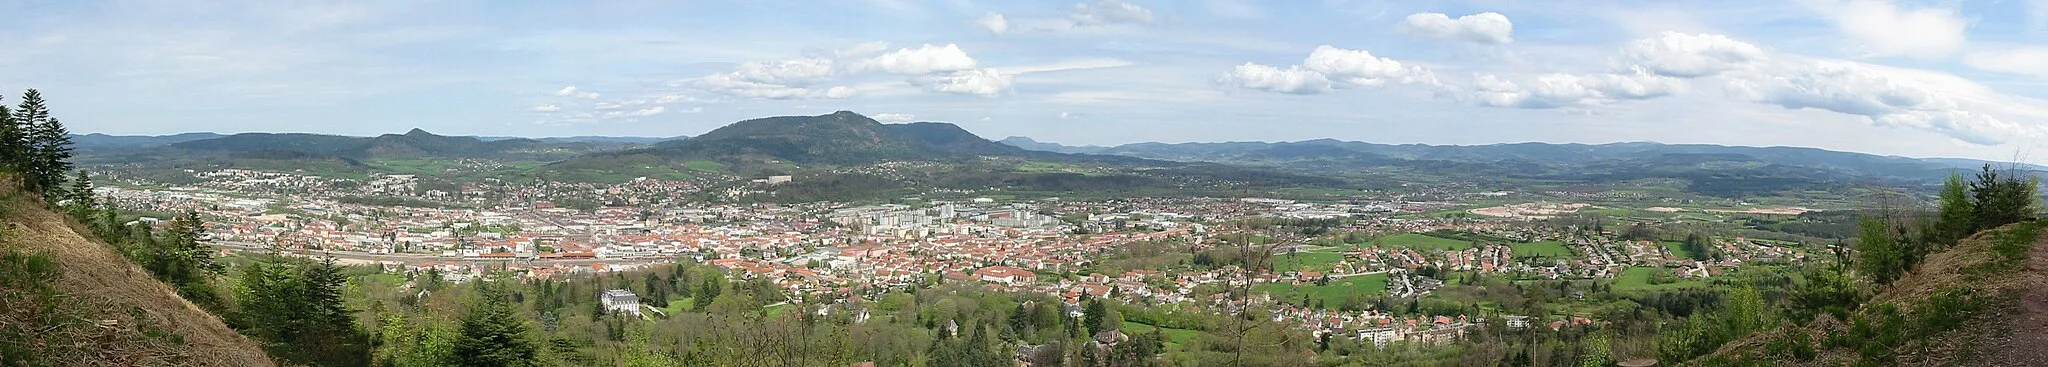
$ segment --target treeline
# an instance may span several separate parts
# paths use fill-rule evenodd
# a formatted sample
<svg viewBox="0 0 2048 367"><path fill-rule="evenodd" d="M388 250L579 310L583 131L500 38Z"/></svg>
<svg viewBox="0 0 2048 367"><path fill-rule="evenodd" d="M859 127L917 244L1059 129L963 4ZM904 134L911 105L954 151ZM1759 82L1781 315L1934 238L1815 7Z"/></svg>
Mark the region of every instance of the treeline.
<svg viewBox="0 0 2048 367"><path fill-rule="evenodd" d="M1915 268L1931 253L1955 245L1957 241L1979 231L2033 219L2039 213L2037 188L2039 181L2036 177L2020 177L2008 172L2001 172L1987 164L1967 183L1960 174L1950 174L1938 196L1938 209L1932 219L1911 215L1914 211L1891 208L1869 211L1859 222L1855 262L1857 271L1874 283L1881 285L1888 284Z"/></svg>
<svg viewBox="0 0 2048 367"><path fill-rule="evenodd" d="M25 189L31 192L43 194L47 201L56 201L64 196L64 184L71 171L72 148L68 130L51 112L38 89L28 89L21 98L21 102L11 111L4 106L0 106L0 170L15 172L21 174Z"/></svg>

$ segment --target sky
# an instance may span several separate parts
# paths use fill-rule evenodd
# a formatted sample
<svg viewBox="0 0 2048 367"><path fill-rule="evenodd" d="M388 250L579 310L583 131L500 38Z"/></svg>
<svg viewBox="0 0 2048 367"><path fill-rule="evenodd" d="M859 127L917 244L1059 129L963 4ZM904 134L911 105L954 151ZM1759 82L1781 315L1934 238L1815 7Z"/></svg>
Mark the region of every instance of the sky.
<svg viewBox="0 0 2048 367"><path fill-rule="evenodd" d="M1913 1L1847 0L1576 1L1154 0L1021 1L913 0L507 2L503 1L166 1L0 0L0 88L11 105L22 88L38 88L74 133L289 132L373 135L419 128L446 135L527 136L693 136L738 120L851 110L885 121L950 121L991 140L1016 135L1073 145L1144 142L1344 140L1437 144L1657 142L1809 147L1893 155L2047 161L2048 0Z"/></svg>

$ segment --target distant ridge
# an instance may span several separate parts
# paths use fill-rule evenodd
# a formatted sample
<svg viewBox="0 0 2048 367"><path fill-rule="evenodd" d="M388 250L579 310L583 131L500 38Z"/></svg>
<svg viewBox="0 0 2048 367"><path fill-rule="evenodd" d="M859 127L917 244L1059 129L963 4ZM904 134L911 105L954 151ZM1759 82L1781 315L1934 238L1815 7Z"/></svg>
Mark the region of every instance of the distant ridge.
<svg viewBox="0 0 2048 367"><path fill-rule="evenodd" d="M896 160L956 160L985 155L1022 155L1028 151L986 140L952 124L933 122L886 124L851 111L841 111L830 114L811 116L778 116L740 121L688 139L661 142L651 148L602 153L571 159L557 165L563 167L602 168L610 161L628 160L642 162L652 160L674 163L693 161L715 162L742 171L749 171L793 164L800 166L864 164Z"/></svg>
<svg viewBox="0 0 2048 367"><path fill-rule="evenodd" d="M1169 160L1275 165L1286 165L1292 162L1329 160L1384 163L1396 161L1431 161L1461 163L1517 162L1558 166L1590 166L1626 164L1630 162L1653 164L1676 164L1678 156L1699 165L1699 157L1712 157L1716 161L1821 168L1866 177L1884 177L1923 180L1939 178L1954 170L1974 170L1986 164L2003 167L2012 165L2008 163L1952 158L1915 158L1835 151L1800 147L1755 147L1700 144L1665 144L1649 142L1630 142L1599 144L1514 143L1478 145L1383 144L1325 139L1284 142L1260 142L1134 143L1108 147L1094 146L1077 147L1038 141L1025 137L1011 137L1001 142L1018 148L1052 152L1106 154ZM2040 165L2020 164L2019 169L2048 170Z"/></svg>

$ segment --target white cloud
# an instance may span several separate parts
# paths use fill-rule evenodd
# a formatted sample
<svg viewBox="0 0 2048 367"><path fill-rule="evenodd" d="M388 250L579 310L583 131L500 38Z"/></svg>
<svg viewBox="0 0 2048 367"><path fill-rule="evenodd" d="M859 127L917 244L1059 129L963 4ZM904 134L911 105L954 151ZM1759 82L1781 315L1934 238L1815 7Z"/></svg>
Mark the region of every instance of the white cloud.
<svg viewBox="0 0 2048 367"><path fill-rule="evenodd" d="M1365 50L1351 50L1324 45L1317 48L1298 66L1291 66L1285 69L1248 62L1238 66L1218 79L1218 83L1225 86L1293 94L1313 94L1331 91L1338 88L1376 86L1384 84L1390 80L1405 84L1419 83L1433 85L1439 84L1433 73L1426 67L1405 65L1393 59L1378 57Z"/></svg>
<svg viewBox="0 0 2048 367"><path fill-rule="evenodd" d="M914 120L915 116L911 114L901 113L882 113L871 116L874 120L885 122L906 122Z"/></svg>
<svg viewBox="0 0 2048 367"><path fill-rule="evenodd" d="M872 41L863 43L844 49L836 50L832 52L832 57L845 58L863 57L885 51L888 47L888 43L879 41Z"/></svg>
<svg viewBox="0 0 2048 367"><path fill-rule="evenodd" d="M624 105L619 103L607 102L596 102L593 107L599 110L605 110L616 109L624 107Z"/></svg>
<svg viewBox="0 0 2048 367"><path fill-rule="evenodd" d="M1973 52L1963 56L1964 63L1978 69L2006 73L2028 75L2040 77L2048 77L2048 47L2018 47L2000 50ZM2041 0L2047 4L2048 0Z"/></svg>
<svg viewBox="0 0 2048 367"><path fill-rule="evenodd" d="M1663 97L1685 90L1686 86L1682 80L1670 77L1642 74L1606 74L1578 75L1553 73L1536 76L1531 82L1529 87L1489 74L1478 75L1475 80L1473 90L1465 93L1460 97L1484 106L1543 109L1582 106L1594 106L1612 103L1622 100L1636 100Z"/></svg>
<svg viewBox="0 0 2048 367"><path fill-rule="evenodd" d="M565 96L586 99L597 99L601 94L594 92L582 91L574 86L567 86L555 92L555 95L560 96Z"/></svg>
<svg viewBox="0 0 2048 367"><path fill-rule="evenodd" d="M2028 21L2031 22L2035 34L2041 34L2044 30L2048 30L2048 0L2029 0L2026 5L2028 16Z"/></svg>
<svg viewBox="0 0 2048 367"><path fill-rule="evenodd" d="M940 46L926 44L916 49L906 48L877 56L863 63L864 68L892 73L913 75L974 69L977 62L955 44Z"/></svg>
<svg viewBox="0 0 2048 367"><path fill-rule="evenodd" d="M1757 102L1777 105L1789 109L1814 109L1867 117L1872 124L1879 126L1912 128L1937 132L1967 143L1995 146L2017 138L2039 138L2042 134L2041 129L2007 122L1973 109L1985 106L1983 101L1959 100L1953 96L1983 95L1987 89L1966 80L1956 81L1945 74L1891 68L1846 61L1817 60L1785 63L1772 73L1730 79L1729 89L1736 94Z"/></svg>
<svg viewBox="0 0 2048 367"><path fill-rule="evenodd" d="M992 33L997 35L1001 35L1007 32L1009 27L1009 23L1003 15L998 13L988 13L988 14L976 20L976 24L986 29Z"/></svg>
<svg viewBox="0 0 2048 367"><path fill-rule="evenodd" d="M1315 48L1302 64L1305 69L1316 72L1333 81L1356 86L1373 86L1382 84L1390 78L1405 83L1435 83L1434 75L1427 69L1419 66L1405 66L1398 61L1387 58L1377 57L1365 50L1351 50L1324 45Z"/></svg>
<svg viewBox="0 0 2048 367"><path fill-rule="evenodd" d="M830 59L820 58L806 58L771 62L743 62L730 74L739 79L753 82L773 84L786 84L810 82L830 76L833 72L834 61Z"/></svg>
<svg viewBox="0 0 2048 367"><path fill-rule="evenodd" d="M1673 32L1665 32L1656 37L1635 40L1622 47L1621 60L1626 66L1621 69L1642 69L1658 75L1688 78L1710 76L1724 72L1748 67L1765 58L1765 52L1756 46L1720 35L1706 34L1688 34Z"/></svg>
<svg viewBox="0 0 2048 367"><path fill-rule="evenodd" d="M1003 68L1007 73L1019 75L1032 73L1119 67L1135 65L1135 63L1127 60L1112 58L1086 58L1082 59L1063 60L1040 64L1015 66Z"/></svg>
<svg viewBox="0 0 2048 367"><path fill-rule="evenodd" d="M1504 44L1512 42L1512 22L1504 15L1494 12L1486 12L1462 16L1455 19L1441 13L1426 12L1408 15L1397 28L1400 33L1416 37L1444 40L1452 40L1488 44Z"/></svg>
<svg viewBox="0 0 2048 367"><path fill-rule="evenodd" d="M857 95L859 90L845 86L834 86L826 90L824 97L832 99L840 99L849 98Z"/></svg>
<svg viewBox="0 0 2048 367"><path fill-rule="evenodd" d="M1888 0L1819 0L1808 2L1809 6L1834 23L1842 34L1858 42L1866 51L1875 56L1905 56L1923 58L1937 58L1947 56L1962 48L1967 43L1965 31L1969 24L1959 13L1951 9L1937 8L1904 9Z"/></svg>
<svg viewBox="0 0 2048 367"><path fill-rule="evenodd" d="M666 104L678 102L693 102L698 100L696 98L688 95L680 94L666 94L656 98L653 102L657 104Z"/></svg>
<svg viewBox="0 0 2048 367"><path fill-rule="evenodd" d="M559 106L552 104L541 104L543 105L538 105L532 108L533 111L538 112L555 112L561 109Z"/></svg>
<svg viewBox="0 0 2048 367"><path fill-rule="evenodd" d="M643 117L657 115L666 111L666 106L654 106L630 112L629 115Z"/></svg>
<svg viewBox="0 0 2048 367"><path fill-rule="evenodd" d="M662 106L656 106L652 107L630 111L611 111L601 114L600 117L608 119L623 118L634 118L655 116L666 112L666 107Z"/></svg>
<svg viewBox="0 0 2048 367"><path fill-rule="evenodd" d="M1225 86L1292 94L1314 94L1332 91L1332 82L1321 73L1304 69L1299 66L1292 66L1287 69L1281 69L1270 66L1246 62L1220 77L1218 83Z"/></svg>
<svg viewBox="0 0 2048 367"><path fill-rule="evenodd" d="M1140 6L1126 2L1113 0L1099 0L1092 2L1087 2L1074 4L1068 14L1068 18L1078 25L1083 26L1106 25L1112 24L1151 23L1155 18L1150 10Z"/></svg>
<svg viewBox="0 0 2048 367"><path fill-rule="evenodd" d="M1010 87L1014 76L1002 73L994 69L981 69L956 72L950 75L930 77L914 80L912 82L922 86L927 90L937 92L991 96L999 94Z"/></svg>
<svg viewBox="0 0 2048 367"><path fill-rule="evenodd" d="M704 90L738 97L770 99L794 99L807 98L812 94L809 89L796 87L739 80L727 74L715 74L691 80L688 84Z"/></svg>

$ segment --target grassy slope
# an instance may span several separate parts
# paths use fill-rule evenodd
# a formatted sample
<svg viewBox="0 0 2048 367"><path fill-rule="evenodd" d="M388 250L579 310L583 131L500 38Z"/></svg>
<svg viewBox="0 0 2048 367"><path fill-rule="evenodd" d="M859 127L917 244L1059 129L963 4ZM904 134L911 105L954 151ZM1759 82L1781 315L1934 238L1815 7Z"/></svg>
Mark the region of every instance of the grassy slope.
<svg viewBox="0 0 2048 367"><path fill-rule="evenodd" d="M1560 257L1569 256L1571 253L1569 249L1559 241L1540 241L1528 243L1509 244L1513 251L1513 256L1518 257L1544 256L1551 257Z"/></svg>
<svg viewBox="0 0 2048 367"><path fill-rule="evenodd" d="M40 203L21 194L10 185L0 184L0 243L0 252L54 259L53 276L36 279L8 279L0 284L0 293L18 292L44 285L60 302L45 304L46 309L16 303L0 309L0 319L15 320L36 320L49 329L35 335L43 343L9 351L68 365L273 366L257 344L227 327L220 319L176 295L174 291L104 245L80 236L63 216L40 208ZM84 347L88 353L68 354L66 348Z"/></svg>
<svg viewBox="0 0 2048 367"><path fill-rule="evenodd" d="M1444 238L1414 233L1404 233L1387 237L1381 240L1384 245L1390 247L1404 247L1422 251L1433 249L1464 250L1471 247L1471 242Z"/></svg>
<svg viewBox="0 0 2048 367"><path fill-rule="evenodd" d="M1276 301L1292 303L1299 303L1305 294L1311 299L1322 300L1326 308L1334 308L1353 295L1376 295L1386 293L1389 281L1388 275L1383 273L1349 277L1331 280L1328 286L1318 286L1313 283L1305 283L1294 285L1286 282L1262 284L1254 286L1254 292L1269 292Z"/></svg>
<svg viewBox="0 0 2048 367"><path fill-rule="evenodd" d="M1982 232L1947 250L1931 254L1917 270L1885 287L1842 322L1824 314L1806 325L1787 325L1776 330L1756 333L1728 344L1713 353L1689 362L1693 365L1768 365L1772 366L1901 365L2010 366L2038 365L2048 343L2048 302L2048 266L2048 247L2041 243L2048 221L2016 224ZM1819 349L1814 358L1804 359L1774 351L1772 345L1804 337ZM1860 329L1851 325L1868 324Z"/></svg>

